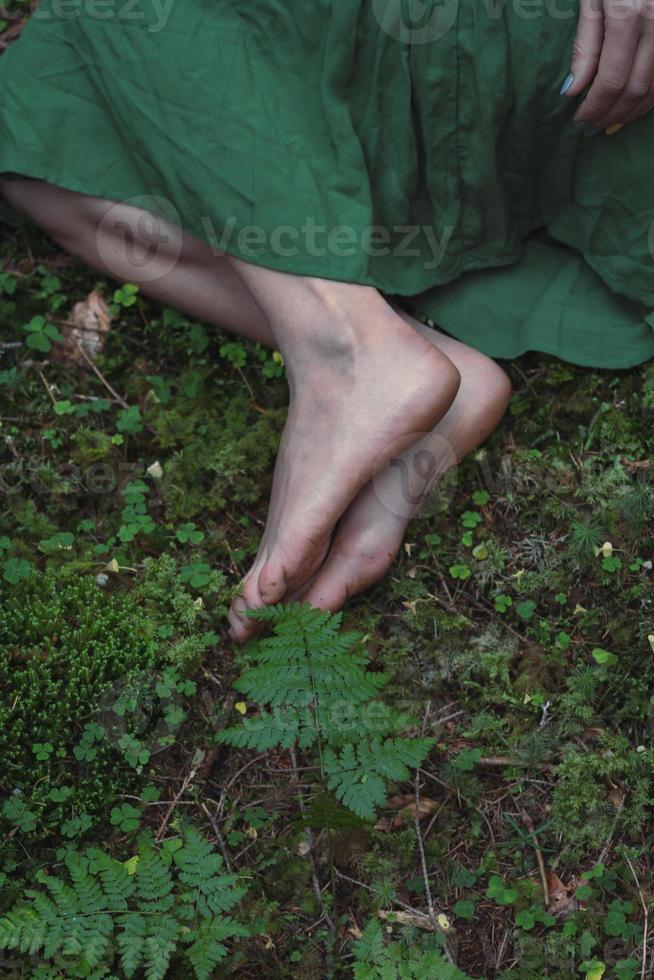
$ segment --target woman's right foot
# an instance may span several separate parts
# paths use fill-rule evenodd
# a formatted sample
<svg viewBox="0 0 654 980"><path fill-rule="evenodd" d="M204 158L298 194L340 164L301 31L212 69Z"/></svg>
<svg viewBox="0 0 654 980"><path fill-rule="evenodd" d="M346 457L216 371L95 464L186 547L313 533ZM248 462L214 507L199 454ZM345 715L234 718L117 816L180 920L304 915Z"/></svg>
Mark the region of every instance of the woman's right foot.
<svg viewBox="0 0 654 980"><path fill-rule="evenodd" d="M229 615L233 638L243 641L255 632L257 624L243 615L244 610L276 603L311 579L325 559L336 523L359 492L390 460L431 430L448 411L456 395L461 377L446 355L422 337L391 308L375 290L355 286L355 301L346 308L330 299L328 285L319 305L306 311L304 322L308 327L285 353L291 393L290 409L277 461L267 526L257 558Z"/></svg>
<svg viewBox="0 0 654 980"><path fill-rule="evenodd" d="M366 590L385 576L393 564L400 549L410 520L418 514L427 497L436 492L440 478L486 440L505 415L511 396L511 384L508 377L497 363L480 353L432 330L433 342L442 345L461 373L461 386L453 407L432 433L410 449L361 491L339 522L327 558L310 583L284 601L301 601L314 607L335 612L341 609L349 598Z"/></svg>

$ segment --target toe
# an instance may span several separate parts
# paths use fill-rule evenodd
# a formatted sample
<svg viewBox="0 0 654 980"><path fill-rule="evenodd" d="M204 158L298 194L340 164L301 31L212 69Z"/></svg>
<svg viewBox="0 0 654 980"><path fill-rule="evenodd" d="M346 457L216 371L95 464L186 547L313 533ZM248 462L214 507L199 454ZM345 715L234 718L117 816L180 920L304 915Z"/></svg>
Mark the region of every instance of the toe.
<svg viewBox="0 0 654 980"><path fill-rule="evenodd" d="M234 601L228 613L228 619L230 626L229 634L232 639L240 643L244 642L249 638L251 627L251 622L243 615L244 611L248 608L242 597L237 597Z"/></svg>
<svg viewBox="0 0 654 980"><path fill-rule="evenodd" d="M378 552L373 554L363 551L355 555L342 553L335 547L325 565L300 600L314 607L335 613L343 608L348 599L364 591L369 587L384 578L393 564L394 556L392 552ZM352 550L349 544L348 551Z"/></svg>
<svg viewBox="0 0 654 980"><path fill-rule="evenodd" d="M273 605L279 602L284 596L287 590L287 582L285 572L283 567L278 561L270 560L263 567L258 577L257 584L259 593L264 605Z"/></svg>
<svg viewBox="0 0 654 980"><path fill-rule="evenodd" d="M230 635L239 642L243 642L261 631L262 624L246 615L247 610L260 608L266 604L260 595L257 584L257 575L251 573L242 585L241 592L233 601L228 616L231 628Z"/></svg>

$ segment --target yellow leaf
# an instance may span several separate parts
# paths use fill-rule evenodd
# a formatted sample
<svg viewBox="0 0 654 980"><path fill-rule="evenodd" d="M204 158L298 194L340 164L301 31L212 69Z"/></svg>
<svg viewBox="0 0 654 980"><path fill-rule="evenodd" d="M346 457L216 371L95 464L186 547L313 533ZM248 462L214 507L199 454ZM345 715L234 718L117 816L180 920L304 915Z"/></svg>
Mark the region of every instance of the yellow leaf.
<svg viewBox="0 0 654 980"><path fill-rule="evenodd" d="M654 634L650 634L649 636L648 634L648 640L651 648L654 653Z"/></svg>
<svg viewBox="0 0 654 980"><path fill-rule="evenodd" d="M438 924L444 932L448 932L450 930L451 926L449 919L443 914L439 914L437 920Z"/></svg>
<svg viewBox="0 0 654 980"><path fill-rule="evenodd" d="M119 571L119 566L118 562L114 557L105 567L106 571L108 571L117 574Z"/></svg>
<svg viewBox="0 0 654 980"><path fill-rule="evenodd" d="M474 548L472 553L474 558L477 560L482 561L486 560L490 556L487 548L485 544L480 544Z"/></svg>
<svg viewBox="0 0 654 980"><path fill-rule="evenodd" d="M586 972L586 980L601 980L606 970L606 967L604 963L599 963Z"/></svg>
<svg viewBox="0 0 654 980"><path fill-rule="evenodd" d="M578 603L573 611L573 615L578 615L583 613L587 611L585 607L584 607Z"/></svg>
<svg viewBox="0 0 654 980"><path fill-rule="evenodd" d="M245 702L239 702L235 704L235 708L240 714L245 715L247 711L247 706Z"/></svg>
<svg viewBox="0 0 654 980"><path fill-rule="evenodd" d="M279 365L284 366L284 359L280 351L277 350L273 352L272 357L273 361Z"/></svg>
<svg viewBox="0 0 654 980"><path fill-rule="evenodd" d="M607 558L612 556L614 548L611 542L607 541L602 545L601 552L604 558Z"/></svg>
<svg viewBox="0 0 654 980"><path fill-rule="evenodd" d="M124 862L124 866L127 872L130 876L134 875L139 861L139 855L134 855L133 857Z"/></svg>

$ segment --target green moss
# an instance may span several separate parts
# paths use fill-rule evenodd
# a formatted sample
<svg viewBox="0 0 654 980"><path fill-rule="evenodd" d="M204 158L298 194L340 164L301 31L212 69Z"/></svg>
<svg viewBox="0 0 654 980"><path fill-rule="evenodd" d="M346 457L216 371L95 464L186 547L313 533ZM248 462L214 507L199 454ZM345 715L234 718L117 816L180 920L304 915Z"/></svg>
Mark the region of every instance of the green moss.
<svg viewBox="0 0 654 980"><path fill-rule="evenodd" d="M6 734L0 741L0 769L10 800L20 800L36 814L39 833L61 820L87 813L92 816L106 809L108 800L133 781L133 774L119 762L115 748L98 738L85 760L76 760L74 752L87 724L99 723L104 695L131 674L152 670L158 656L151 623L128 596L107 594L90 578L67 580L50 574L34 575L14 589L3 585L0 613L0 729ZM53 749L43 760L37 757L32 746L46 743ZM73 792L60 802L52 799L63 785Z"/></svg>

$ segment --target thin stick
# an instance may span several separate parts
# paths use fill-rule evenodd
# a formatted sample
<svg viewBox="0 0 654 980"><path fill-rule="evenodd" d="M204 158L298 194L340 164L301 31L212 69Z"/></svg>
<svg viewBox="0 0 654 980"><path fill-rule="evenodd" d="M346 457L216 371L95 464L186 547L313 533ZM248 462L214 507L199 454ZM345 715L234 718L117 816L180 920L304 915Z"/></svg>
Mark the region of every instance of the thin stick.
<svg viewBox="0 0 654 980"><path fill-rule="evenodd" d="M191 770L185 778L179 791L171 803L161 823L155 839L158 842L162 840L175 807L188 787L195 774L195 770Z"/></svg>
<svg viewBox="0 0 654 980"><path fill-rule="evenodd" d="M415 802L414 823L418 845L422 874L426 895L429 920L437 931L440 931L434 906L429 879L423 839L420 824L420 768L417 766L415 778ZM424 734L432 702L428 702L423 716L422 733L424 737ZM443 952L454 966L454 962L446 944Z"/></svg>
<svg viewBox="0 0 654 980"><path fill-rule="evenodd" d="M37 371L45 389L53 405L56 405L56 400L40 368L37 368Z"/></svg>
<svg viewBox="0 0 654 980"><path fill-rule="evenodd" d="M76 341L77 348L87 364L114 398L124 409L128 409L129 405L114 389L90 357L79 341Z"/></svg>
<svg viewBox="0 0 654 980"><path fill-rule="evenodd" d="M420 772L417 768L415 779L415 799L414 822L420 858L422 874L424 883L427 901L429 918L434 925L436 920L435 914L429 881L426 858L420 825Z"/></svg>
<svg viewBox="0 0 654 980"><path fill-rule="evenodd" d="M296 753L293 746L290 751L293 779L297 789L299 805L302 816L306 824L305 833L308 849L308 856L310 860L312 868L312 880L313 890L323 914L331 930L334 931L334 924L325 907L318 877L314 854L315 841L311 829L308 824L306 807L298 772Z"/></svg>
<svg viewBox="0 0 654 980"><path fill-rule="evenodd" d="M362 888L370 892L375 890L370 886L341 872L338 868L334 869L336 877ZM424 914L411 906L406 904L397 898L394 899L394 904L401 906L404 910L418 918L425 918Z"/></svg>
<svg viewBox="0 0 654 980"><path fill-rule="evenodd" d="M216 836L228 873L231 874L232 872L231 862L227 848L219 827L215 819L203 801L200 803L201 807L208 819Z"/></svg>
<svg viewBox="0 0 654 980"><path fill-rule="evenodd" d="M539 844L534 823L530 816L526 812L522 812L522 821L531 836L538 863L545 899L545 907L549 910L550 902L550 895L545 866L543 856Z"/></svg>
<svg viewBox="0 0 654 980"><path fill-rule="evenodd" d="M626 851L622 851L635 881L644 915L643 956L641 968L641 980L645 980L648 954L647 944L648 940L648 931L649 921L648 908L644 898L640 884L634 868L630 859Z"/></svg>

